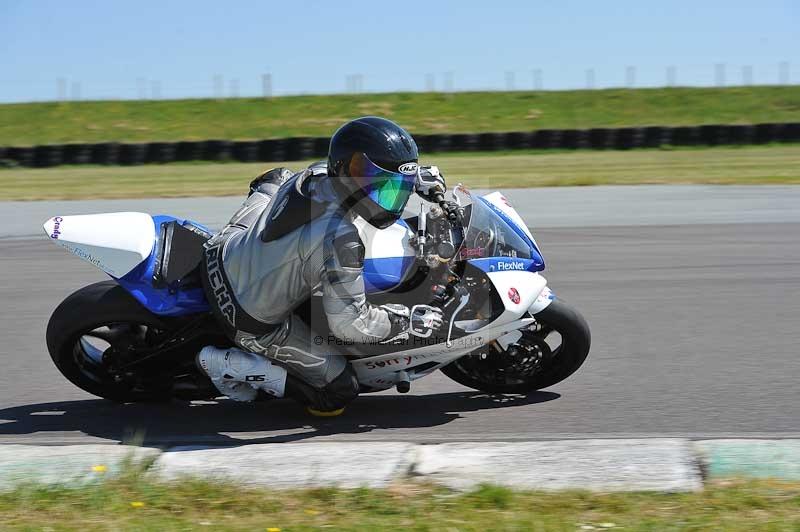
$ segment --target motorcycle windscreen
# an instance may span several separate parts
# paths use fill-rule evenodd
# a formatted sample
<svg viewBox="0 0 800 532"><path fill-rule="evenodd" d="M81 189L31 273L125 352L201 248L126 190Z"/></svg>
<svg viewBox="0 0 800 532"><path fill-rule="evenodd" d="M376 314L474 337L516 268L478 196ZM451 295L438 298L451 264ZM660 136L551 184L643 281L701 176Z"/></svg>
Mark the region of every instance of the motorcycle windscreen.
<svg viewBox="0 0 800 532"><path fill-rule="evenodd" d="M500 258L525 259L526 269L530 271L539 271L544 269L544 261L537 248L524 231L520 228L501 211L483 198L478 197L467 207L469 219L468 227L463 241L459 249L457 259L464 260L487 258Z"/></svg>

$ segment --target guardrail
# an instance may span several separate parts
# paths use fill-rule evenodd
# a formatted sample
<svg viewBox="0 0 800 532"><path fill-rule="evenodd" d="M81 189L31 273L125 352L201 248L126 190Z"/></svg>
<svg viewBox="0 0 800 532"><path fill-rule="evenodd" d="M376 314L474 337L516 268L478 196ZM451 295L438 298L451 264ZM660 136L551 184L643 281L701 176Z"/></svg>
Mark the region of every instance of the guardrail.
<svg viewBox="0 0 800 532"><path fill-rule="evenodd" d="M542 129L533 131L447 134L425 134L413 135L422 153L534 149L611 149L622 150L670 145L677 146L705 146L747 144L763 144L777 142L800 142L800 123L765 123L752 125L712 125L669 127L661 126L581 129ZM26 167L50 167L68 164L135 165L199 160L252 162L267 161L292 161L326 157L329 139L325 137L294 137L290 138L244 141L217 140L138 143L53 144L28 147L0 147L0 163L4 160Z"/></svg>

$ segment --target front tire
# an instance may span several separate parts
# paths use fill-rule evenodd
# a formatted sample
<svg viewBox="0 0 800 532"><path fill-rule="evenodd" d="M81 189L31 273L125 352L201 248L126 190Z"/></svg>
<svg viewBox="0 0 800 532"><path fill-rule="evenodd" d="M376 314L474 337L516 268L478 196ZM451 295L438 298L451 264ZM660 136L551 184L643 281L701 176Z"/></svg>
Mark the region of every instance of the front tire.
<svg viewBox="0 0 800 532"><path fill-rule="evenodd" d="M46 338L49 353L58 370L71 382L88 393L117 402L135 402L165 400L170 396L163 391L150 390L123 382L118 382L108 371L103 359L103 348L94 346L88 338L96 338L110 345L123 334L142 336L142 342L147 334L168 329L164 322L146 309L125 290L114 281L104 281L81 288L66 298L54 311L48 324Z"/></svg>
<svg viewBox="0 0 800 532"><path fill-rule="evenodd" d="M517 393L524 394L552 386L566 379L579 369L588 356L591 340L590 330L586 321L579 312L556 298L535 317L539 325L538 330L524 333L523 339L527 339L528 346L537 346L537 353L533 353L517 365L508 362L510 357L506 351L500 352L490 345L458 359L442 368L443 373L458 383L471 388L490 393ZM561 344L552 349L543 342L553 333L558 333ZM535 355L541 357L537 365L526 361Z"/></svg>

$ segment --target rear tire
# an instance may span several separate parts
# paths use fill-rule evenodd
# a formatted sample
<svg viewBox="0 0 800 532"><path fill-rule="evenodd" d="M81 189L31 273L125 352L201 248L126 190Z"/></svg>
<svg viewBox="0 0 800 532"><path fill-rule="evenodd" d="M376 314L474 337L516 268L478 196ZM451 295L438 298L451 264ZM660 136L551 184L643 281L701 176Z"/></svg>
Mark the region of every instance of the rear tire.
<svg viewBox="0 0 800 532"><path fill-rule="evenodd" d="M51 358L61 373L71 382L88 393L117 402L134 402L166 400L171 396L165 392L133 388L129 384L115 381L102 363L91 359L87 354L86 344L82 340L87 333L107 326L135 326L164 330L169 328L161 319L147 310L123 288L113 281L104 281L81 288L66 298L54 311L49 321L46 334L47 345Z"/></svg>
<svg viewBox="0 0 800 532"><path fill-rule="evenodd" d="M494 371L497 362L489 357L480 358L481 350L458 359L442 368L442 372L453 380L465 386L489 393L519 393L524 394L552 386L562 381L577 371L587 358L590 349L591 337L588 325L584 318L576 310L556 298L544 310L535 315L537 322L546 329L558 333L561 337L561 344L553 350L549 359L544 361L541 370L531 376L523 375L515 375L504 369L503 377L516 377L516 382L499 382ZM502 357L502 353L490 355Z"/></svg>

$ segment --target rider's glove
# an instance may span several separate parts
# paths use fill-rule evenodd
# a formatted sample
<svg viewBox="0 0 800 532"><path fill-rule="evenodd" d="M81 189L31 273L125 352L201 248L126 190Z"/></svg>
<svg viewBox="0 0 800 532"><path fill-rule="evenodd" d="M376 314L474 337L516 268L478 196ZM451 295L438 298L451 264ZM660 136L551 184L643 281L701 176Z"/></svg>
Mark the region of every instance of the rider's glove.
<svg viewBox="0 0 800 532"><path fill-rule="evenodd" d="M452 201L446 201L440 204L443 210L449 221L453 224L455 224L461 220L464 214L463 208L456 203Z"/></svg>
<svg viewBox="0 0 800 532"><path fill-rule="evenodd" d="M417 178L415 189L418 195L428 202L435 202L435 195L438 193L443 195L446 191L446 186L444 178L437 166L420 166Z"/></svg>
<svg viewBox="0 0 800 532"><path fill-rule="evenodd" d="M384 305L379 307L387 311L392 327L391 333L380 343L391 343L408 339L411 335L424 338L430 337L433 331L440 329L443 323L443 313L441 309L433 306L420 304L414 306L410 309L402 305Z"/></svg>

